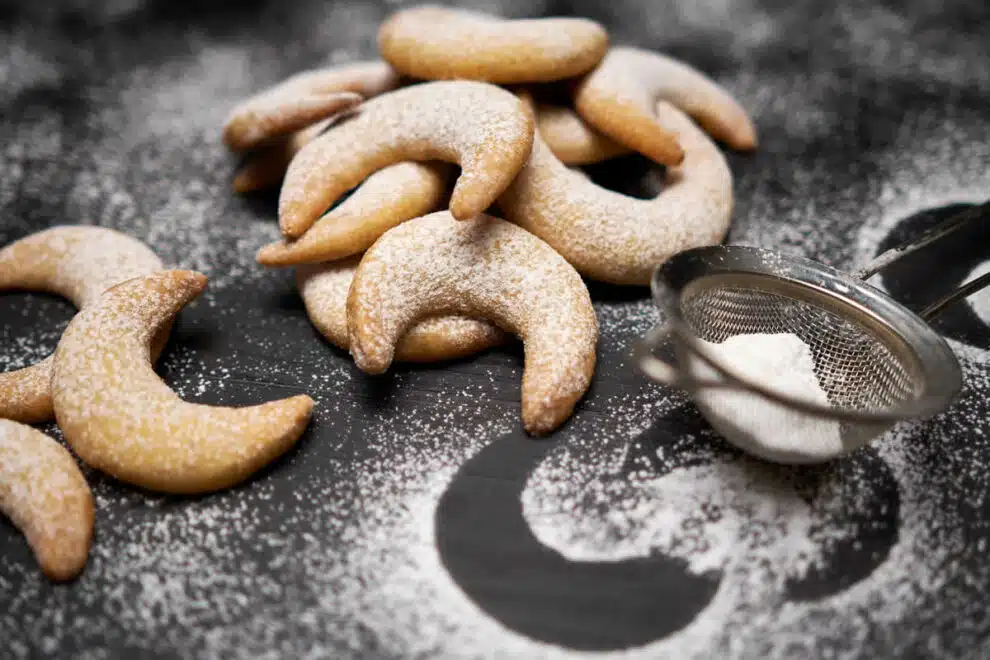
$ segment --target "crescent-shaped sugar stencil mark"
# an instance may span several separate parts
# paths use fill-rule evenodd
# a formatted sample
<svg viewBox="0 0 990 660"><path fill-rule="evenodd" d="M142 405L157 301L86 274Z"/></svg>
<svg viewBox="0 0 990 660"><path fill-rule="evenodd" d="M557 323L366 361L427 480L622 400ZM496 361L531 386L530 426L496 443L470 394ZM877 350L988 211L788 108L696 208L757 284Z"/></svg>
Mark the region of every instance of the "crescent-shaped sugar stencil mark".
<svg viewBox="0 0 990 660"><path fill-rule="evenodd" d="M603 651L641 646L671 634L688 624L713 596L719 584L715 577L689 575L683 561L661 556L636 558L612 562L574 562L537 540L523 514L520 498L532 470L544 460L557 443L533 440L520 430L495 440L464 464L440 499L435 516L436 541L442 563L458 585L476 605L510 629L540 641L588 651Z"/></svg>
<svg viewBox="0 0 990 660"><path fill-rule="evenodd" d="M555 443L534 442L518 432L500 438L473 457L461 468L440 500L436 514L436 540L442 563L462 590L478 607L511 629L533 639L574 649L603 651L640 647L675 637L720 600L744 597L731 583L732 563L754 561L741 546L753 540L742 537L766 522L760 514L742 515L718 504L705 510L678 509L684 503L675 493L691 486L692 471L744 476L743 480L726 479L725 488L731 491L724 502L741 501L743 511L778 494L761 492L766 484L779 491L782 502L775 515L797 514L802 520L793 526L799 543L775 551L781 577L768 587L775 602L826 599L868 577L886 558L897 537L898 506L897 485L880 457L866 450L836 466L803 467L777 466L745 458L731 447L703 439L712 432L690 405L681 406L662 416L653 426L633 440L618 471L600 477L612 497L604 506L613 506L626 488L637 489L636 481L662 485L652 495L667 502L652 512L673 521L661 536L671 537L681 549L671 552L663 542L643 555L597 561L571 559L545 543L524 514L520 499L533 474L555 449ZM719 567L706 569L707 559L696 560L685 547L704 548L721 533L723 539L739 534L739 549L731 541ZM819 562L800 571L789 564L811 545L820 546ZM844 507L823 506L824 499L842 499ZM774 540L782 545L796 539L786 534ZM706 540L705 524L718 528Z"/></svg>
<svg viewBox="0 0 990 660"><path fill-rule="evenodd" d="M897 482L889 467L874 450L865 449L843 460L816 466L793 466L777 465L749 458L724 442L704 439L717 437L689 403L664 415L648 430L633 440L627 451L622 469L606 479L623 482L607 490L621 494L624 482L659 483L693 469L700 474L713 466L722 465L720 489L735 492L706 501L700 497L696 512L684 507L681 528L695 527L699 534L684 534L677 542L683 546L692 535L698 548L713 547L718 530L704 532L703 526L721 527L734 535L740 530L774 520L758 515L739 515L738 510L758 510L771 501L780 507L776 518L796 527L792 533L777 541L779 545L791 542L799 553L812 548L815 561L807 562L784 549L774 553L778 561L776 572L784 574L778 599L809 601L830 597L869 577L888 556L898 537L900 500ZM647 490L658 500L680 487L676 484ZM742 555L728 556L725 564L750 560ZM677 499L671 499L666 509L683 507ZM642 513L646 515L661 513L660 507ZM741 481L732 478L733 473L749 477ZM720 509L719 515L711 515L711 509ZM739 544L744 543L743 533L738 535ZM805 527L808 536L800 536ZM691 560L691 555L677 554Z"/></svg>
<svg viewBox="0 0 990 660"><path fill-rule="evenodd" d="M809 504L813 521L811 537L821 548L821 558L801 574L789 576L785 584L785 595L788 600L805 602L828 598L868 578L889 556L893 547L899 541L900 494L896 478L884 460L873 451L866 449L855 454L852 458L827 465L808 483ZM846 505L840 508L827 506L828 500L843 500Z"/></svg>

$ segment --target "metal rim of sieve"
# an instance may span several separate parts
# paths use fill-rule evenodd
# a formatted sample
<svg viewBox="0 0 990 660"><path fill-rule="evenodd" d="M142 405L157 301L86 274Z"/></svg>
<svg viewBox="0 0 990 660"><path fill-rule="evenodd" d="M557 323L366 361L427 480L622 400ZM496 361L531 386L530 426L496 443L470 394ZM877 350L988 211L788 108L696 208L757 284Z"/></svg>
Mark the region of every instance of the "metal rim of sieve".
<svg viewBox="0 0 990 660"><path fill-rule="evenodd" d="M634 358L642 370L654 380L692 392L711 387L751 391L776 402L815 416L849 422L878 423L930 417L946 409L961 389L962 375L958 360L944 339L920 316L860 279L809 259L784 255L760 248L740 246L709 246L689 250L678 254L656 269L651 280L654 299L668 318L634 346ZM822 405L799 399L747 378L723 364L706 349L683 314L681 303L684 297L717 286L730 286L774 294L810 305L834 314L855 325L881 344L906 366L915 391L915 396L886 408L860 409ZM720 380L699 379L656 357L654 350L669 336L682 347L720 373Z"/></svg>

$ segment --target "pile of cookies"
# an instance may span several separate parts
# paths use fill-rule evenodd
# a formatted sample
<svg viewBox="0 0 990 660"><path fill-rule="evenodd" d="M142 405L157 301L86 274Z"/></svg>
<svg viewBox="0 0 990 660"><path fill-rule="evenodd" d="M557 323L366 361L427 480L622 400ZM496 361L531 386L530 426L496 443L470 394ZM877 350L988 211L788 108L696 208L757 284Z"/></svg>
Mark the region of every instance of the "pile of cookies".
<svg viewBox="0 0 990 660"><path fill-rule="evenodd" d="M312 323L334 344L350 351L359 367L370 374L385 371L393 360L431 361L460 357L502 342L509 333L523 339L526 359L522 396L523 423L530 433L549 433L566 419L589 385L595 362L597 323L582 276L619 285L646 285L655 266L681 250L720 242L728 230L733 204L732 175L712 137L740 150L756 147L755 129L745 111L727 92L694 68L658 53L609 45L608 33L594 21L566 18L511 20L453 8L421 6L395 12L379 29L381 60L300 73L236 106L223 129L225 144L247 155L233 182L239 192L281 184L278 214L283 240L260 249L258 262L271 267L296 266L298 284ZM636 199L599 187L574 166L599 162L635 151L668 168L666 186L654 199ZM554 105L541 101L553 93L567 101Z"/></svg>
<svg viewBox="0 0 990 660"><path fill-rule="evenodd" d="M155 374L152 365L167 342L176 314L205 288L206 277L193 271L166 270L159 258L140 241L111 229L89 226L58 226L26 237L0 249L0 290L43 291L65 296L80 309L62 335L54 355L23 369L0 373L0 508L24 533L44 573L54 580L71 579L83 569L88 555L94 524L93 498L89 486L71 454L63 446L29 425L55 419L72 451L86 464L140 488L168 493L207 493L240 483L293 445L308 424L314 401L304 395L241 409L186 403Z"/></svg>
<svg viewBox="0 0 990 660"><path fill-rule="evenodd" d="M756 134L745 112L728 94L698 71L658 53L610 46L603 27L583 19L505 20L473 12L428 6L399 11L381 26L378 40L383 60L301 73L237 106L223 130L227 146L248 155L235 180L235 190L246 191L282 184L278 218L284 239L260 250L257 261L267 266L296 266L300 291L313 324L369 374L385 371L393 360L430 361L466 356L518 335L526 347L521 418L533 434L548 433L565 421L590 384L596 360L597 321L583 276L615 284L646 285L653 267L680 250L721 241L728 228L732 207L732 175L710 135L736 149L754 148ZM207 278L193 271L170 270L140 241L106 228L55 226L0 249L0 289L43 291L65 296L80 309L65 331L53 356L26 368L0 374L0 508L25 534L44 572L53 579L71 579L85 566L93 531L93 498L85 478L67 449L29 425L55 418L68 444L84 463L132 485L165 493L205 493L240 483L293 445L308 423L314 402L305 394L244 409L183 402L152 370L178 312L204 289ZM635 199L601 188L572 166L600 162L632 150L668 167L666 188L653 200ZM573 106L540 102L549 89L563 90Z"/></svg>

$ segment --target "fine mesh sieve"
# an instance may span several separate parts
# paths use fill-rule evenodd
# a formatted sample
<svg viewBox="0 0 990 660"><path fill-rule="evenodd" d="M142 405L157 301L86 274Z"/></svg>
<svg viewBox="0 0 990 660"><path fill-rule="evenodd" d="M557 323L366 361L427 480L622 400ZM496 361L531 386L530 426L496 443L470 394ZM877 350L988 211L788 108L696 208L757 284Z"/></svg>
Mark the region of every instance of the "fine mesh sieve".
<svg viewBox="0 0 990 660"><path fill-rule="evenodd" d="M920 239L884 253L853 276L808 259L786 257L772 251L742 246L713 246L690 250L675 256L656 270L652 282L654 296L666 318L634 350L637 365L652 379L682 388L694 395L702 412L707 413L698 394L710 387L741 390L807 415L840 422L842 454L854 450L899 420L929 417L947 408L961 387L961 371L952 350L926 321L952 303L990 284L990 274L964 285L917 315L862 280L898 259L977 219L986 221L990 202L946 221ZM711 353L699 339L718 344L735 335L793 333L811 348L817 380L828 397L828 406L809 402L744 377ZM658 358L654 350L671 338L677 359L672 363ZM714 377L699 376L698 364L705 364Z"/></svg>

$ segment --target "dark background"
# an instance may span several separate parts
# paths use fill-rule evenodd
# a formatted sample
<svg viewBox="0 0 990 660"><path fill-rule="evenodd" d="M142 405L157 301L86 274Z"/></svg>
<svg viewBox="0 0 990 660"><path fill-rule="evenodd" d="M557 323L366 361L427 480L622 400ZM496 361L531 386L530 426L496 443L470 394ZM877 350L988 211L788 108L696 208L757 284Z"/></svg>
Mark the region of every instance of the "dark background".
<svg viewBox="0 0 990 660"><path fill-rule="evenodd" d="M152 0L25 2L0 2L0 245L60 222L102 224L139 236L171 264L201 270L212 278L207 294L183 313L158 370L186 399L236 405L307 391L317 400L316 418L298 448L250 483L229 492L192 500L149 496L88 472L97 498L97 532L88 568L77 582L53 587L42 578L19 532L0 519L0 656L321 656L325 657L546 656L627 649L631 656L846 656L981 657L990 654L988 462L989 329L974 308L962 305L939 323L962 360L967 384L952 410L923 426L906 425L842 461L815 468L777 468L745 458L716 438L684 398L646 383L627 363L628 345L657 319L644 290L590 285L602 328L598 370L590 393L569 424L548 439L530 440L518 428L521 348L512 346L455 364L398 369L383 378L368 378L310 328L289 271L265 271L252 262L256 249L277 236L274 195L236 197L228 187L235 162L220 145L219 127L234 102L301 69L374 56L375 26L402 2L177 2ZM949 212L990 196L990 13L985 2L820 3L811 1L571 2L471 2L504 15L585 15L605 23L615 41L666 51L714 75L752 111L762 143L754 155L730 155L738 196L731 241L774 247L849 269ZM51 352L73 308L52 297L11 293L0 296L0 370L22 366ZM990 255L986 232L978 229L896 269L880 284L915 306L958 283ZM634 158L592 172L605 185L633 192L655 190L656 175Z"/></svg>

